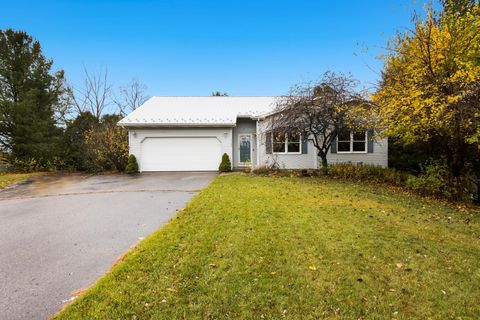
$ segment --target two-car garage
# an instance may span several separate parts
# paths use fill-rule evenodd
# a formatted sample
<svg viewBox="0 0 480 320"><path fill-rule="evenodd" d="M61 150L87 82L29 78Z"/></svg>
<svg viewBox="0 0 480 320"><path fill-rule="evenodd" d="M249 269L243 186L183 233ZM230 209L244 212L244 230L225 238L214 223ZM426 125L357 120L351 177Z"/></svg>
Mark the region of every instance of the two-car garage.
<svg viewBox="0 0 480 320"><path fill-rule="evenodd" d="M140 167L142 171L212 171L217 170L221 159L221 142L215 137L146 137L141 143L140 147L141 159Z"/></svg>
<svg viewBox="0 0 480 320"><path fill-rule="evenodd" d="M215 128L138 128L129 130L129 148L130 153L135 155L141 172L154 171L217 171L221 160L222 154L227 153L231 158L232 142L232 128L226 127L219 127Z"/></svg>

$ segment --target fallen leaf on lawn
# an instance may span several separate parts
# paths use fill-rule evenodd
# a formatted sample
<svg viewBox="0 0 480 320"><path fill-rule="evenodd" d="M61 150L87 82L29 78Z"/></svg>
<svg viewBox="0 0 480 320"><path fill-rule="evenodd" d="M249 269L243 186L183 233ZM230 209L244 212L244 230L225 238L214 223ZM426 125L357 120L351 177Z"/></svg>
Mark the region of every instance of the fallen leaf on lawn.
<svg viewBox="0 0 480 320"><path fill-rule="evenodd" d="M168 288L165 290L172 292L176 292L177 290L173 288Z"/></svg>
<svg viewBox="0 0 480 320"><path fill-rule="evenodd" d="M277 273L275 272L271 272L272 275L275 275Z"/></svg>
<svg viewBox="0 0 480 320"><path fill-rule="evenodd" d="M314 266L309 266L309 269L313 271L317 270L318 269Z"/></svg>
<svg viewBox="0 0 480 320"><path fill-rule="evenodd" d="M400 269L405 266L404 265L402 262L398 262L397 264L396 262L396 267Z"/></svg>
<svg viewBox="0 0 480 320"><path fill-rule="evenodd" d="M390 292L394 292L397 290L393 288L390 288L389 290Z"/></svg>
<svg viewBox="0 0 480 320"><path fill-rule="evenodd" d="M210 267L215 268L216 266L216 264L212 263L209 264Z"/></svg>
<svg viewBox="0 0 480 320"><path fill-rule="evenodd" d="M161 300L161 303L166 303L167 301L168 300L165 299Z"/></svg>

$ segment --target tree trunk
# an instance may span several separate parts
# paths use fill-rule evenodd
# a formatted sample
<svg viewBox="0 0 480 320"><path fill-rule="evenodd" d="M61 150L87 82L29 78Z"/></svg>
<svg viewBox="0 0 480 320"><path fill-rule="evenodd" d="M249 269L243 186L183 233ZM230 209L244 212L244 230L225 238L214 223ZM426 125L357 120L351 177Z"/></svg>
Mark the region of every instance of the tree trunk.
<svg viewBox="0 0 480 320"><path fill-rule="evenodd" d="M327 154L322 152L319 152L318 155L321 159L321 172L325 174L329 173L328 172L328 167Z"/></svg>

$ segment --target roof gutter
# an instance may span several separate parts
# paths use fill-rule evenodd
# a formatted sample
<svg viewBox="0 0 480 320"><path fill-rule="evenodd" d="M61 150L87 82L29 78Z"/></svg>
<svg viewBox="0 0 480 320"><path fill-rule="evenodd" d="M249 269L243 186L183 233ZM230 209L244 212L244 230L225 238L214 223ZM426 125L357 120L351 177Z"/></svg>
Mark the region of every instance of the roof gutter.
<svg viewBox="0 0 480 320"><path fill-rule="evenodd" d="M235 127L237 123L180 123L126 123L118 122L117 125L126 128L152 128L167 127L171 128L176 127L174 128L183 127Z"/></svg>

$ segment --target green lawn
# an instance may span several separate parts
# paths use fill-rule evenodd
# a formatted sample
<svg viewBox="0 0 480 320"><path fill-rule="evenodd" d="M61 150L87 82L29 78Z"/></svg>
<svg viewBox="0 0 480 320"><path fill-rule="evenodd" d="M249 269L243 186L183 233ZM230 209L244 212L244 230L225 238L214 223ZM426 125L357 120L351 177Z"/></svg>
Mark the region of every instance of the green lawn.
<svg viewBox="0 0 480 320"><path fill-rule="evenodd" d="M234 175L219 177L169 223L142 242L93 287L60 314L57 319L226 319L317 319L321 318L356 319L428 319L471 319L480 317L480 213L404 195L396 195L382 188L314 178L276 178Z"/></svg>
<svg viewBox="0 0 480 320"><path fill-rule="evenodd" d="M28 173L8 173L4 174L0 174L0 189L7 187L7 186L12 184L26 179L32 176L34 174Z"/></svg>

